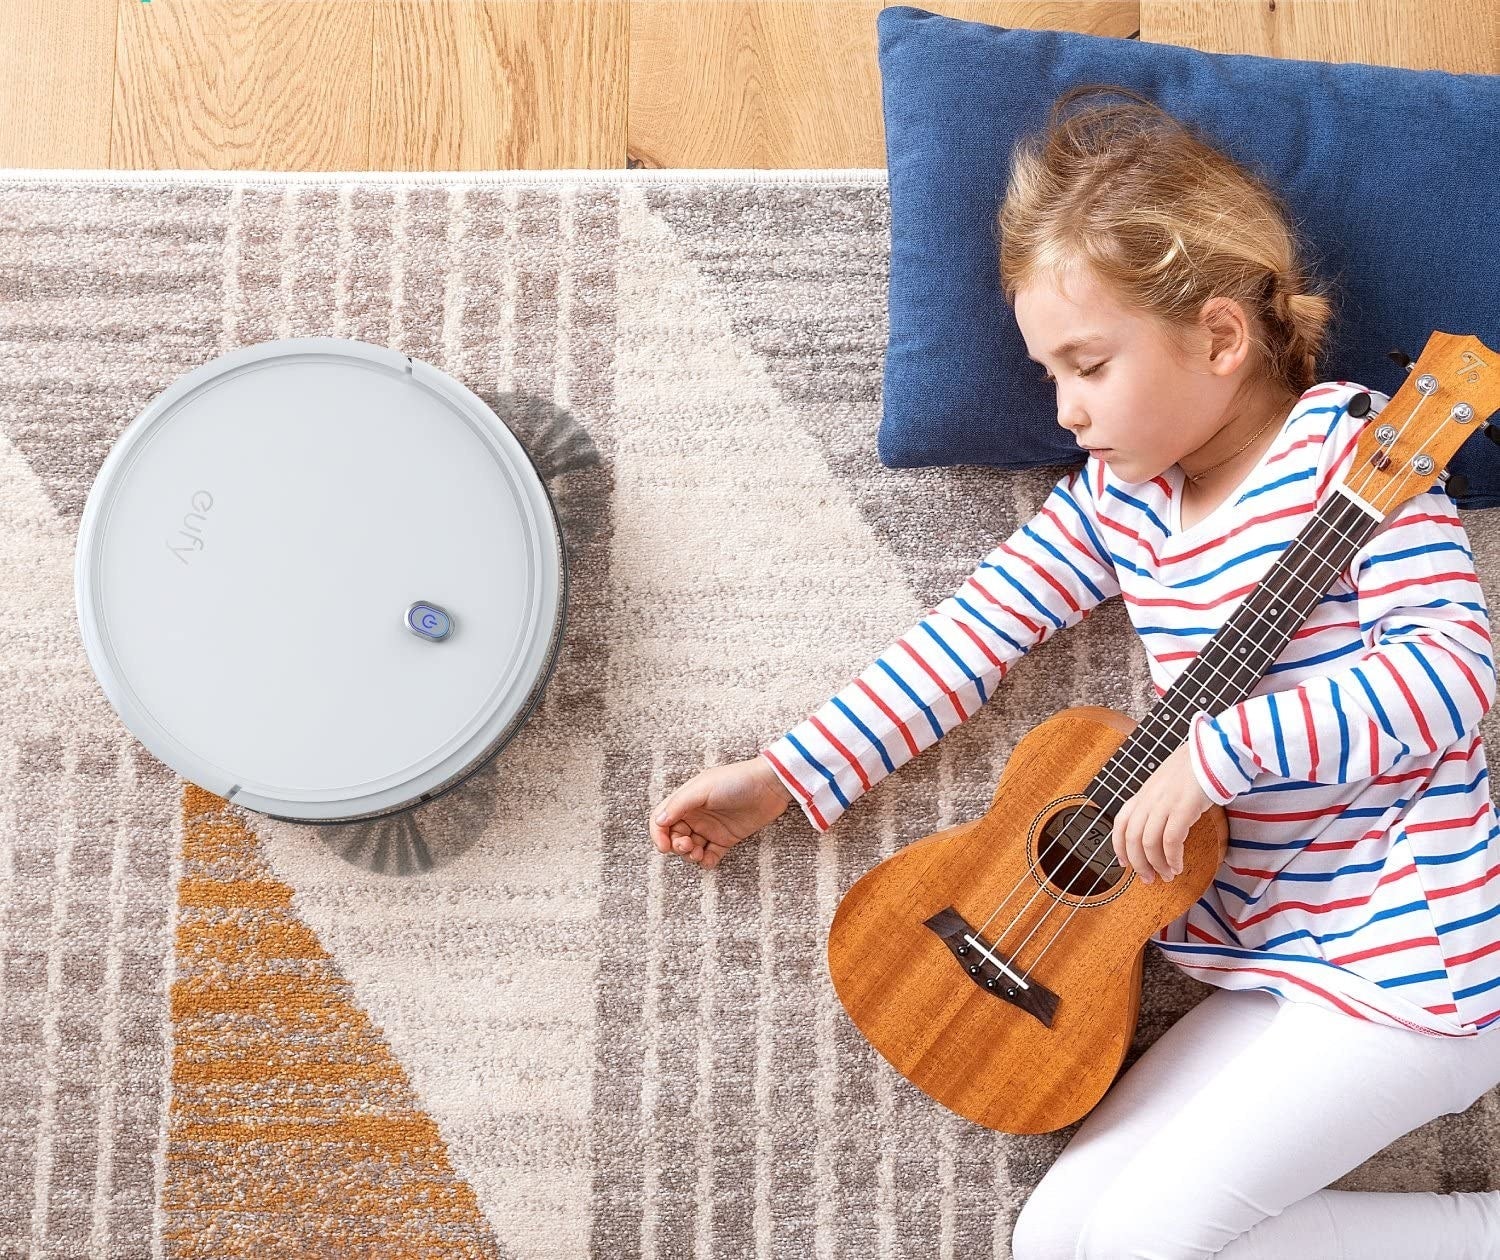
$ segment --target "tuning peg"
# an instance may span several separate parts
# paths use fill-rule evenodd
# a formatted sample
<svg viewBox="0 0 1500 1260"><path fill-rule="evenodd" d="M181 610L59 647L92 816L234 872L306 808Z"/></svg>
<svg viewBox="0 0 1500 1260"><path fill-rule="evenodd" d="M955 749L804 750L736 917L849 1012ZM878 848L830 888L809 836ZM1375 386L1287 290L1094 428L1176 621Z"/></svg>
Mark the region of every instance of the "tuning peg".
<svg viewBox="0 0 1500 1260"><path fill-rule="evenodd" d="M1438 481L1440 488L1452 497L1460 497L1465 496L1470 492L1467 477L1462 474L1450 474L1449 470L1444 470L1439 475Z"/></svg>
<svg viewBox="0 0 1500 1260"><path fill-rule="evenodd" d="M1409 372L1412 370L1413 362L1410 357L1398 348L1393 348L1387 352L1387 357Z"/></svg>
<svg viewBox="0 0 1500 1260"><path fill-rule="evenodd" d="M1486 437L1497 445L1500 445L1500 431L1494 423L1487 421L1483 430Z"/></svg>
<svg viewBox="0 0 1500 1260"><path fill-rule="evenodd" d="M1368 414L1371 408L1372 400L1368 392L1360 391L1350 397L1346 407L1347 413L1361 419Z"/></svg>

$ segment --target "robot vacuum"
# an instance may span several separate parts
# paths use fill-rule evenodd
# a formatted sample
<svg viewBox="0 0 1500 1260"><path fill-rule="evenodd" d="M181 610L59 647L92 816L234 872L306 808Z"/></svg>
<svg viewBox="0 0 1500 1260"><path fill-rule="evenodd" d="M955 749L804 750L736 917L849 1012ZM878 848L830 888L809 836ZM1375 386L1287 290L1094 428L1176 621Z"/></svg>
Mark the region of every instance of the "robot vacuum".
<svg viewBox="0 0 1500 1260"><path fill-rule="evenodd" d="M523 445L487 405L451 375L391 349L340 338L294 338L239 348L185 374L154 399L114 443L87 497L76 544L75 593L84 649L106 697L141 744L183 777L225 799L280 820L320 824L378 818L407 811L458 785L512 740L540 700L561 646L567 594L566 554L551 496Z"/></svg>

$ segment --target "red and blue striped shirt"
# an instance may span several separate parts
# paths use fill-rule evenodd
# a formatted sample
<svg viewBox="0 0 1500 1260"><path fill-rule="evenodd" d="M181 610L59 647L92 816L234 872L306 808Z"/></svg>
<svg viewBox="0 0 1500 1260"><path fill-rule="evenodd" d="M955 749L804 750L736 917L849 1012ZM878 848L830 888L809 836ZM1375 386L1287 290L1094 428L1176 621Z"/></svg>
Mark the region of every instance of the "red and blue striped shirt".
<svg viewBox="0 0 1500 1260"><path fill-rule="evenodd" d="M1187 974L1220 987L1264 989L1361 1018L1436 1035L1467 1036L1500 1022L1500 836L1479 726L1496 690L1488 612L1464 528L1447 494L1430 489L1409 499L1379 525L1247 699L1220 712L1194 714L1188 744L1191 769L1206 795L1225 808L1230 833L1226 858L1202 898L1152 939ZM990 552L962 585L818 710L761 750L814 827L823 832L864 792L977 711L1020 656L1118 593L1146 650L1157 694L1164 694L1345 476L1366 423L1346 406L1361 385L1330 380L1305 391L1256 467L1213 512L1184 529L1179 514L1183 474L1176 465L1146 483L1122 483L1095 457L1060 479L1036 515ZM1368 389L1375 415L1390 398Z"/></svg>

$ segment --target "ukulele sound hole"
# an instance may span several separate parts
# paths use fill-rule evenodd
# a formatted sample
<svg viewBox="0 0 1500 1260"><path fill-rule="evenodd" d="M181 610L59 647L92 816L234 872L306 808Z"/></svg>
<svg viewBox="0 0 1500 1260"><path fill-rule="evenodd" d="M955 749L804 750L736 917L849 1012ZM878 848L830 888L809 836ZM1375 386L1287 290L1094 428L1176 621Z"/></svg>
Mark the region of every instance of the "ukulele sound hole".
<svg viewBox="0 0 1500 1260"><path fill-rule="evenodd" d="M1047 880L1066 894L1082 897L1108 892L1126 873L1116 860L1111 839L1111 823L1092 802L1066 805L1046 820L1038 842L1038 867Z"/></svg>

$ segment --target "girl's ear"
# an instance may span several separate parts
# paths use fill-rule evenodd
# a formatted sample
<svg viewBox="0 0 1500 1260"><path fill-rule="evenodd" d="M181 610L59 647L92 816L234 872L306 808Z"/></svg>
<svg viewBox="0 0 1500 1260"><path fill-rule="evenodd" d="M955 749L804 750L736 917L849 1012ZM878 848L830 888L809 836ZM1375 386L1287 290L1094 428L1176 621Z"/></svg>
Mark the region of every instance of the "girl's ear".
<svg viewBox="0 0 1500 1260"><path fill-rule="evenodd" d="M1252 343L1250 322L1239 302L1231 298L1215 296L1206 300L1200 310L1199 323L1210 370L1222 375L1228 375L1238 368L1249 352Z"/></svg>

